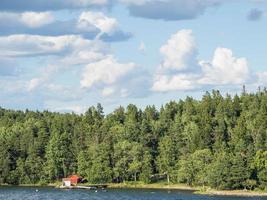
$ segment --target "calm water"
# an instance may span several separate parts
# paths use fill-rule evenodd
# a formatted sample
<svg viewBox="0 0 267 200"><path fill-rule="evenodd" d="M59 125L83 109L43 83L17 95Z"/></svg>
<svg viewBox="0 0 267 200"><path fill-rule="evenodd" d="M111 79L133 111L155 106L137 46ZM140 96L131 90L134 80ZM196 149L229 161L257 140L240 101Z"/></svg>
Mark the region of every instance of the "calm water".
<svg viewBox="0 0 267 200"><path fill-rule="evenodd" d="M122 189L108 189L106 192L102 191L94 192L96 191L80 190L63 190L48 188L27 188L5 187L0 187L0 200L239 200L243 199L252 200L267 200L267 198L265 197L246 198L242 197L229 197L207 196L194 195L189 192L176 191L156 190L144 190ZM38 191L35 190L38 189Z"/></svg>

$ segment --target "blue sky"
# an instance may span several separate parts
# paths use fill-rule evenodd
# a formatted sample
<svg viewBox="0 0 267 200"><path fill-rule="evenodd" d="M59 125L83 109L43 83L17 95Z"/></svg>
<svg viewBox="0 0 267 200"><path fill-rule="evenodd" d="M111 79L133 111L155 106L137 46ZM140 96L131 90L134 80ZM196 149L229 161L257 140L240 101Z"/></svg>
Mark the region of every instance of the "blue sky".
<svg viewBox="0 0 267 200"><path fill-rule="evenodd" d="M254 91L260 86L265 87L267 82L267 45L266 41L267 29L267 0L261 0L112 0L24 0L22 5L21 0L1 0L0 9L0 106L4 108L61 111L73 111L81 114L89 107L99 102L103 105L107 114L120 105L125 106L131 102L141 107L154 104L158 107L171 100L184 99L187 95L199 98L204 92L219 89L224 93L239 93L244 83L249 90Z"/></svg>

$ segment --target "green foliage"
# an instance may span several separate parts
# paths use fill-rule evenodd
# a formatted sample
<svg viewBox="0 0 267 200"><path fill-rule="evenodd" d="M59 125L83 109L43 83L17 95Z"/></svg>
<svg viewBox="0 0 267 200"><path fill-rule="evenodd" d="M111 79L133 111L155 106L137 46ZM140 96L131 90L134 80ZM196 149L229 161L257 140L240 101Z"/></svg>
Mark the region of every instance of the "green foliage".
<svg viewBox="0 0 267 200"><path fill-rule="evenodd" d="M85 169L86 175L85 177L87 178L89 182L94 183L102 183L111 182L112 172L110 165L110 161L109 150L107 146L103 144L97 144L90 146L88 150L88 159L90 160L87 169Z"/></svg>
<svg viewBox="0 0 267 200"><path fill-rule="evenodd" d="M159 144L159 155L157 161L157 165L160 173L165 174L167 175L167 179L168 183L169 183L175 166L177 161L177 153L175 143L170 136L166 136L164 137L163 137Z"/></svg>
<svg viewBox="0 0 267 200"><path fill-rule="evenodd" d="M267 151L266 151L261 150L257 151L254 162L254 167L256 170L257 175L260 186L263 189L267 189Z"/></svg>
<svg viewBox="0 0 267 200"><path fill-rule="evenodd" d="M202 150L198 150L196 151L192 154L187 157L185 157L179 161L178 166L178 181L186 183L190 185L207 185L208 183L208 179L207 177L209 173L209 165L211 164L212 158L212 154L210 150L209 149L206 149Z"/></svg>
<svg viewBox="0 0 267 200"><path fill-rule="evenodd" d="M231 163L229 159L229 154L225 152L219 152L215 154L214 157L213 161L209 167L209 172L208 177L209 181L209 185L214 188L219 189L230 189L231 187L229 179L230 179L230 175Z"/></svg>
<svg viewBox="0 0 267 200"><path fill-rule="evenodd" d="M151 178L152 172L152 167L151 163L152 161L152 157L150 153L148 152L150 151L145 151L143 156L141 168L140 180L144 182L145 183L150 183L151 181L150 176Z"/></svg>
<svg viewBox="0 0 267 200"><path fill-rule="evenodd" d="M62 114L49 112L15 111L0 108L0 183L17 184L27 184L46 183L59 181L64 177L77 173L92 183L140 181L147 183L158 180L176 183L184 183L192 185L208 186L221 189L241 189L246 188L250 190L257 188L267 189L267 91L265 89L254 94L243 92L241 96L235 95L232 99L231 95L222 96L219 91L207 92L200 101L189 97L178 102L172 101L157 110L155 106L148 106L143 110L138 109L136 105L130 104L126 108L120 107L106 116L101 105L92 106L82 115L71 113Z"/></svg>

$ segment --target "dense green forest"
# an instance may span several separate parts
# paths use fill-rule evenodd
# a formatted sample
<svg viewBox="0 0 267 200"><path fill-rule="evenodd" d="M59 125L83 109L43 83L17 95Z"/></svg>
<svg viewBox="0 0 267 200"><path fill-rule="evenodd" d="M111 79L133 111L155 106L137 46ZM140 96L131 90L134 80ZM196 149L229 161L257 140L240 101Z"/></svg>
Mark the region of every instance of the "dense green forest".
<svg viewBox="0 0 267 200"><path fill-rule="evenodd" d="M231 95L222 96L219 91L208 92L199 100L188 97L184 100L169 102L158 110L153 106L148 106L142 110L131 104L125 108L119 107L109 114L105 116L100 103L95 107L90 107L84 114L43 112L24 111L15 111L0 108L0 183L21 184L50 183L72 174L77 173L92 183L99 183L133 181L141 181L149 183L163 177L171 183L185 183L191 185L204 185L220 189L242 189L267 188L267 89L251 94L244 92L240 95L230 96Z"/></svg>

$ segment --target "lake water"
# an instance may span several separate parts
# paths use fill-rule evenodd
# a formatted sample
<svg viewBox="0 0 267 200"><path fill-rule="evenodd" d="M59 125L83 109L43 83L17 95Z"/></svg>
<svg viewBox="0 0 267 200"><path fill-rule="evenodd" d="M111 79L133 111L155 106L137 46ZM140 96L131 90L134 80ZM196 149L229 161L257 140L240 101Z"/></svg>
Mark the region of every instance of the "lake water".
<svg viewBox="0 0 267 200"><path fill-rule="evenodd" d="M0 200L239 200L243 199L250 200L267 200L267 197L231 197L209 196L195 195L190 192L171 190L172 191L162 190L150 190L146 189L142 190L128 189L109 189L106 191L101 190L96 192L89 190L64 190L49 188L36 188L0 187Z"/></svg>

